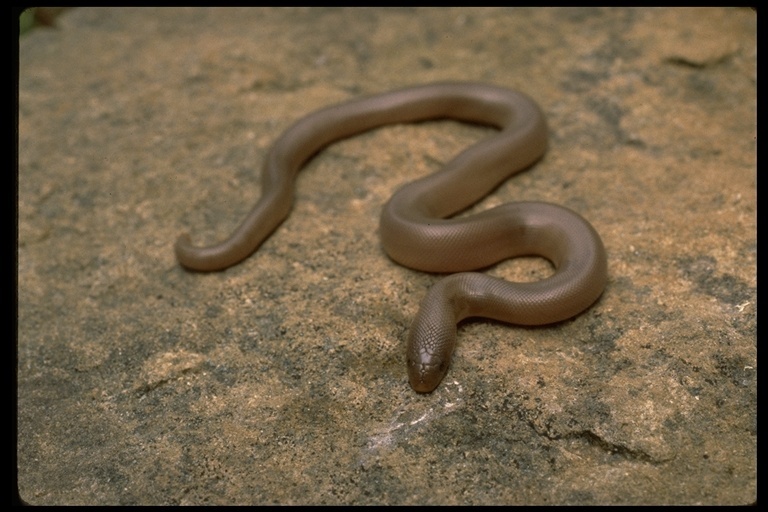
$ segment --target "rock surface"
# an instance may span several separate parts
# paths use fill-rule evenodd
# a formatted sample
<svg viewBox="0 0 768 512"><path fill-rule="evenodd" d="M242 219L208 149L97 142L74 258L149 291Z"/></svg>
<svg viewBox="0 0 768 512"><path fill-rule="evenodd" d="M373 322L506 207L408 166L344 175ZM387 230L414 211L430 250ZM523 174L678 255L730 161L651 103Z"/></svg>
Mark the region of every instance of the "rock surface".
<svg viewBox="0 0 768 512"><path fill-rule="evenodd" d="M35 29L20 40L18 214L18 492L30 504L748 504L756 499L756 18L752 9L280 9L78 9L66 11L52 28ZM185 271L174 261L173 242L184 231L198 243L219 241L240 222L258 196L260 164L272 141L295 119L337 101L441 79L481 81L523 90L542 104L552 132L549 151L540 163L504 184L474 209L522 199L558 202L583 214L601 234L608 252L610 281L598 304L569 322L535 329L482 320L464 322L449 377L430 395L415 394L406 382L405 335L423 294L440 276L410 271L390 261L380 248L377 225L381 206L400 184L429 173L490 131L450 121L388 127L335 144L317 155L300 175L293 214L250 259L222 273L200 274ZM499 263L487 272L516 281L546 276L550 265L536 257Z"/></svg>

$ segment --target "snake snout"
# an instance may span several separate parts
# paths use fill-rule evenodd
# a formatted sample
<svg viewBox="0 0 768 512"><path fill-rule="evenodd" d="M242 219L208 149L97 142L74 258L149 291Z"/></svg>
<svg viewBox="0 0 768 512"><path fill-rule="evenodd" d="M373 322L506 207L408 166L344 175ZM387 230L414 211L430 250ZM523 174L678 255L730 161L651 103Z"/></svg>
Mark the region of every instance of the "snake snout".
<svg viewBox="0 0 768 512"><path fill-rule="evenodd" d="M416 361L409 357L407 362L408 366L409 380L412 387L415 391L422 393L428 393L434 390L442 380L446 374L448 369L448 361L438 358L431 358L430 362L420 361Z"/></svg>

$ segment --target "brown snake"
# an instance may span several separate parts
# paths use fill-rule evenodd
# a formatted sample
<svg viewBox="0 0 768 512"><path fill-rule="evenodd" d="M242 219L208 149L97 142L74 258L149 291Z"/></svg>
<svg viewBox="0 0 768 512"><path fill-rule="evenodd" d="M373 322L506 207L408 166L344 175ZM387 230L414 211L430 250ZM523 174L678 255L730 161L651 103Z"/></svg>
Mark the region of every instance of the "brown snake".
<svg viewBox="0 0 768 512"><path fill-rule="evenodd" d="M296 174L312 156L330 143L383 125L437 119L450 119L496 127L501 131L469 147L436 172L404 186L392 196L382 211L380 226L383 248L393 260L408 267L428 272L457 273L440 280L425 296L408 335L407 359L411 386L418 392L431 392L446 374L455 345L457 322L468 317L485 317L515 324L538 325L565 320L585 310L599 298L607 281L606 255L601 239L592 226L578 214L564 207L541 202L508 203L467 217L448 218L480 200L503 181L537 161L547 148L547 127L542 111L528 96L507 89L475 83L440 83L409 88L350 101L316 111L297 121L278 138L268 154L262 174L262 195L248 216L227 240L209 247L194 247L186 234L178 238L175 248L178 261L186 268L201 271L221 270L241 261L253 253L291 212ZM554 275L536 282L516 283L467 270L481 269L504 259L531 254L548 259L555 267Z"/></svg>

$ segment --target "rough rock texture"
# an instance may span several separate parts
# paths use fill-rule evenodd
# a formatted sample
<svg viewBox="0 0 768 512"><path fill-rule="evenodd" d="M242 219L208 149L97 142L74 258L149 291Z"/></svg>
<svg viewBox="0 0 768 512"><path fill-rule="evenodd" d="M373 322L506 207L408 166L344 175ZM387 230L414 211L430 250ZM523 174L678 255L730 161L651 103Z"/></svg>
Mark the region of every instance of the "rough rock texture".
<svg viewBox="0 0 768 512"><path fill-rule="evenodd" d="M33 504L740 504L756 500L756 13L750 9L79 9L64 12L53 28L38 28L20 40L18 224L18 488L21 499ZM500 187L475 209L521 199L550 201L572 207L592 222L603 237L609 256L610 281L601 300L584 314L554 327L524 328L483 320L464 322L449 376L433 394L417 395L408 386L404 362L405 335L420 300L439 276L410 271L390 261L380 249L377 225L381 206L398 185L434 170L489 130L447 121L388 127L338 143L317 155L299 177L294 213L249 260L220 274L185 272L174 260L172 242L185 230L199 243L221 240L243 218L259 194L260 163L271 143L292 121L318 108L359 95L439 80L477 80L524 90L542 104L551 128L551 146L543 161ZM550 271L543 259L527 258L502 263L487 271L514 280L535 280Z"/></svg>

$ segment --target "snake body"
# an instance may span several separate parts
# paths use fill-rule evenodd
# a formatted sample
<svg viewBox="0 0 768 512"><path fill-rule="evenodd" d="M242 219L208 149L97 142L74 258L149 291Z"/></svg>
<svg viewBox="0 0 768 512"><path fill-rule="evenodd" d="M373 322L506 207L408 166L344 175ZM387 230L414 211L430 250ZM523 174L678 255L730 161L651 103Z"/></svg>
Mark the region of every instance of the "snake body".
<svg viewBox="0 0 768 512"><path fill-rule="evenodd" d="M280 136L269 151L262 173L262 195L246 218L226 241L207 247L194 247L186 234L179 237L175 249L178 261L186 268L199 271L221 270L240 262L256 250L291 212L296 174L311 157L332 142L388 124L415 122L433 119L450 119L495 127L500 131L463 151L438 171L404 186L393 195L382 210L380 229L383 248L392 259L407 267L428 272L453 273L433 286L422 302L408 335L407 360L410 384L418 392L432 392L446 374L455 345L457 322L468 317L485 317L515 324L538 325L565 320L585 310L599 298L607 282L607 263L602 241L592 226L578 214L566 208L543 202L512 202L466 217L448 218L480 200L508 177L534 164L547 148L547 126L540 108L527 95L503 88L475 83L438 83L399 90L354 100L319 110L297 121ZM464 272L486 267L502 260L520 255L536 255L548 259L556 269L552 276L533 283L515 283L475 272Z"/></svg>

